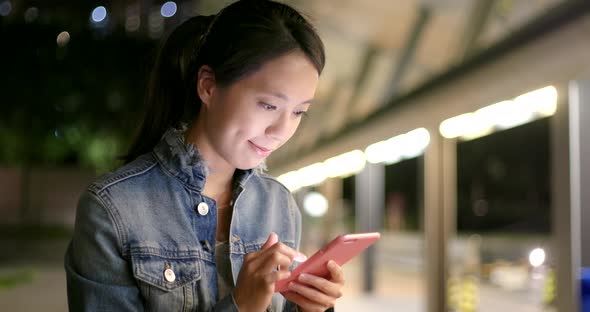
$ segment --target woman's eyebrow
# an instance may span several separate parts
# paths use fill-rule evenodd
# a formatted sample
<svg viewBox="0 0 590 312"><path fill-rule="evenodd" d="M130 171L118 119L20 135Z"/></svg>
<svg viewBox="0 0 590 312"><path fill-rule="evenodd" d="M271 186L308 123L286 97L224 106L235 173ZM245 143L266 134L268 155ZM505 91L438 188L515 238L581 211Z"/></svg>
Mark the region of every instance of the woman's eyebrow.
<svg viewBox="0 0 590 312"><path fill-rule="evenodd" d="M281 99L285 101L288 101L289 99L286 95L280 92L265 92L273 96ZM313 99L309 99L301 103L302 104L311 104L311 103Z"/></svg>

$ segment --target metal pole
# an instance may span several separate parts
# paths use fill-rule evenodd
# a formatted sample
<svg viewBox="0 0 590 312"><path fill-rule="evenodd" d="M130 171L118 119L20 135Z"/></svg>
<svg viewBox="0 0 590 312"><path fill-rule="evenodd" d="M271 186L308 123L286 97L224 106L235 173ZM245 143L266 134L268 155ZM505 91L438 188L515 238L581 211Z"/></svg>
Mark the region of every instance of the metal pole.
<svg viewBox="0 0 590 312"><path fill-rule="evenodd" d="M356 189L355 193L356 195L355 206L359 232L369 232L381 230L381 226L380 221L383 220L385 199L384 195L385 187L385 167L381 164L372 164L368 163L364 170L357 175L355 179ZM363 270L361 271L363 276L363 290L368 293L373 291L375 282L375 246L373 245L366 250L363 254Z"/></svg>
<svg viewBox="0 0 590 312"><path fill-rule="evenodd" d="M579 249L574 247L579 236L579 230L575 225L574 218L575 212L571 209L570 196L570 185L569 120L568 100L566 96L560 96L556 113L550 120L550 124L552 189L552 223L554 238L552 252L555 256L556 286L556 306L559 311L578 311L578 301L579 293L576 273L579 266L579 256L575 255Z"/></svg>
<svg viewBox="0 0 590 312"><path fill-rule="evenodd" d="M569 101L570 159L571 204L573 216L580 217L576 219L577 223L572 229L576 228L580 233L572 233L572 236L577 234L580 240L576 242L575 248L582 251L579 253L581 266L590 267L590 248L582 248L585 246L590 246L590 137L590 80L578 80L570 83Z"/></svg>
<svg viewBox="0 0 590 312"><path fill-rule="evenodd" d="M445 207L443 194L444 177L443 166L444 144L443 139L436 130L431 132L431 142L425 153L424 160L424 219L426 266L426 278L427 312L438 312L446 310L446 251L445 216L444 211Z"/></svg>
<svg viewBox="0 0 590 312"><path fill-rule="evenodd" d="M590 131L590 80L570 81L568 93L568 117L569 157L569 181L569 200L570 214L560 218L558 243L565 245L561 251L565 253L561 255L564 261L560 262L562 273L558 278L558 286L564 286L567 292L558 294L558 304L568 307L567 304L580 305L580 281L581 267L590 267L590 248L583 248L590 245L590 165ZM569 220L569 231L565 228ZM579 307L585 309L588 307Z"/></svg>

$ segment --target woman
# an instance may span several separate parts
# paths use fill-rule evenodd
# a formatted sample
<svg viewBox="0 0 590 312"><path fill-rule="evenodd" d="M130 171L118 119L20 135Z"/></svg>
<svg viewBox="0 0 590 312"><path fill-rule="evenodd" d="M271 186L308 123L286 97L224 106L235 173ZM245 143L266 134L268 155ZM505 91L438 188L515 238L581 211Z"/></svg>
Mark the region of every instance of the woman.
<svg viewBox="0 0 590 312"><path fill-rule="evenodd" d="M260 169L266 157L290 139L311 104L324 63L323 44L311 25L291 7L271 1L242 0L230 5L214 16L192 18L177 28L162 47L151 78L144 120L125 160L125 166L98 179L79 199L74 236L66 254L65 264L67 276L69 306L71 310L104 311L323 311L333 306L344 285L342 269L334 261L327 264L331 275L328 279L306 275L290 285L289 292L274 294L274 282L289 276L300 243L301 219L300 213L289 191L274 179L263 174Z"/></svg>

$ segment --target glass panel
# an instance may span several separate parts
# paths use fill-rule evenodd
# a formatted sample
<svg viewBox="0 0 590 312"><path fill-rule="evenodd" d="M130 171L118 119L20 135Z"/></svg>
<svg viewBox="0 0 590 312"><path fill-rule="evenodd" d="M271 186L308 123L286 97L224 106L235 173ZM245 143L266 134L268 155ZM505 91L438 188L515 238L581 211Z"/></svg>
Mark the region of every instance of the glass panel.
<svg viewBox="0 0 590 312"><path fill-rule="evenodd" d="M345 266L347 282L345 295L337 311L358 311L363 309L373 311L383 311L394 306L401 311L421 311L425 310L424 263L424 248L422 216L423 207L422 198L422 157L402 161L385 167L385 210L383 211L382 238L376 245L375 252L374 283L372 293L363 293L364 281L363 257L358 257ZM356 231L355 186L355 177L349 177L342 180L343 219L350 231Z"/></svg>
<svg viewBox="0 0 590 312"><path fill-rule="evenodd" d="M475 140L457 143L457 177L458 181L457 236L450 241L450 278L448 282L449 305L452 311L554 311L555 289L553 256L550 249L551 233L549 137L549 119L542 119L515 128L495 133Z"/></svg>
<svg viewBox="0 0 590 312"><path fill-rule="evenodd" d="M377 268L376 293L387 298L392 298L392 304L400 311L424 311L426 299L424 280L425 267L423 215L422 172L423 156L402 161L385 167L385 209L383 221L383 237L379 243Z"/></svg>

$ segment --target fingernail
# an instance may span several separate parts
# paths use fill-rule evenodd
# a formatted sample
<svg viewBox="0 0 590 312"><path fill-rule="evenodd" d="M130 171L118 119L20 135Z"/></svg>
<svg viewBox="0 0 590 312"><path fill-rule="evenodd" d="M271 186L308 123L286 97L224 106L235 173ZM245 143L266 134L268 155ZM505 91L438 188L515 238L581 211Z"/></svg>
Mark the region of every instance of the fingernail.
<svg viewBox="0 0 590 312"><path fill-rule="evenodd" d="M305 273L303 273L299 275L299 280L304 281L308 279L308 275Z"/></svg>
<svg viewBox="0 0 590 312"><path fill-rule="evenodd" d="M273 245L278 242L278 236L275 232L271 232L268 239L269 240L271 245Z"/></svg>
<svg viewBox="0 0 590 312"><path fill-rule="evenodd" d="M293 260L301 263L301 262L305 262L307 260L307 256L302 253L300 253L298 252L296 256L293 259Z"/></svg>

